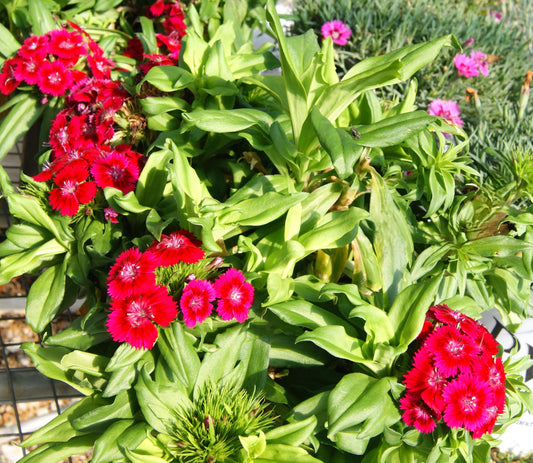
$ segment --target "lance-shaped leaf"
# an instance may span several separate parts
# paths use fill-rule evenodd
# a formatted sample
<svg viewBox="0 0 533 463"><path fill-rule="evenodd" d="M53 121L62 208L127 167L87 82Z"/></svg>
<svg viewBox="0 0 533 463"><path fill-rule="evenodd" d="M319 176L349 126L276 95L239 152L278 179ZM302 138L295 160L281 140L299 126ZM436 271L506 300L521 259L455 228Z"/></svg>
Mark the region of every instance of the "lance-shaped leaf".
<svg viewBox="0 0 533 463"><path fill-rule="evenodd" d="M183 114L183 119L188 122L201 129L208 132L224 133L233 132L239 132L256 125L265 128L265 134L268 134L268 127L273 123L273 119L266 112L254 109L243 108L245 109L219 110L199 110Z"/></svg>
<svg viewBox="0 0 533 463"><path fill-rule="evenodd" d="M34 331L39 333L43 331L48 324L53 320L61 308L61 304L65 293L65 288L67 260L65 260L60 264L50 267L44 271L32 285L28 294L26 309L26 320L28 324Z"/></svg>
<svg viewBox="0 0 533 463"><path fill-rule="evenodd" d="M359 143L360 139L356 142L346 129L341 129L334 126L327 118L322 115L317 107L313 107L311 111L311 120L317 136L322 148L326 150L330 157L335 170L340 178L346 178L354 173L354 166L361 156L363 151L361 147L364 143Z"/></svg>
<svg viewBox="0 0 533 463"><path fill-rule="evenodd" d="M355 237L357 233L357 226L360 221L368 217L368 213L364 210L359 208L352 207L345 211L334 211L328 213L318 221L313 229L300 236L298 240L304 247L307 252L311 252L321 249L340 248L350 243Z"/></svg>
<svg viewBox="0 0 533 463"><path fill-rule="evenodd" d="M404 352L407 347L420 333L425 319L425 314L434 302L441 279L439 278L433 278L428 281L421 283L417 283L407 287L396 297L389 311L389 319L395 334L391 342L391 345L397 346L397 353Z"/></svg>
<svg viewBox="0 0 533 463"><path fill-rule="evenodd" d="M277 444L282 444L291 445L296 447L299 446L309 439L317 425L317 419L315 416L311 416L305 419L281 426L275 428L265 434L268 443Z"/></svg>
<svg viewBox="0 0 533 463"><path fill-rule="evenodd" d="M143 83L147 82L162 91L167 92L173 92L187 87L194 83L195 79L193 75L188 72L184 69L176 66L155 66L149 70L144 79L138 84L137 88L138 92Z"/></svg>
<svg viewBox="0 0 533 463"><path fill-rule="evenodd" d="M380 266L383 284L387 305L391 303L399 292L402 278L411 260L414 249L411 232L404 213L399 208L394 201L391 193L380 176L372 169L372 188L370 204L370 218L375 225L373 244Z"/></svg>
<svg viewBox="0 0 533 463"><path fill-rule="evenodd" d="M28 3L28 10L31 23L32 27L32 33L35 35L43 35L48 32L58 27L57 26L53 19L52 15L45 2L41 0L36 0Z"/></svg>
<svg viewBox="0 0 533 463"><path fill-rule="evenodd" d="M34 450L18 461L20 463L31 463L54 462L63 461L69 457L75 455L83 454L92 448L96 439L101 435L97 433L92 433L74 437L67 442L59 443L46 443Z"/></svg>
<svg viewBox="0 0 533 463"><path fill-rule="evenodd" d="M351 139L357 144L370 147L383 147L394 146L400 143L406 139L421 131L437 118L431 116L425 111L415 111L410 113L401 114L387 118L369 125L356 127L360 135L359 139Z"/></svg>
<svg viewBox="0 0 533 463"><path fill-rule="evenodd" d="M328 437L335 442L337 433L345 431L353 431L356 437L360 439L367 439L382 433L385 427L389 426L398 421L400 417L397 408L389 394L391 383L395 378L386 378L377 379L361 373L352 373L344 377L330 393L328 399Z"/></svg>

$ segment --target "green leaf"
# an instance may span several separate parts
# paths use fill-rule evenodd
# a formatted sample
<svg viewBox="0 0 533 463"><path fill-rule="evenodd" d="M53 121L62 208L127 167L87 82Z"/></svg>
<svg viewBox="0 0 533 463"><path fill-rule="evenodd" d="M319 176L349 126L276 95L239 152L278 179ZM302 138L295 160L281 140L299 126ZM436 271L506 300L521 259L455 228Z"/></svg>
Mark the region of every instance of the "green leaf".
<svg viewBox="0 0 533 463"><path fill-rule="evenodd" d="M356 330L352 325L333 313L305 300L299 299L292 299L287 301L271 305L268 305L268 309L277 315L280 319L289 324L303 327L311 330L316 328L331 325L343 326L347 333L355 336Z"/></svg>
<svg viewBox="0 0 533 463"><path fill-rule="evenodd" d="M29 13L30 19L32 26L32 33L35 35L43 35L48 32L58 27L54 21L51 13L42 0L33 0L30 2L28 2Z"/></svg>
<svg viewBox="0 0 533 463"><path fill-rule="evenodd" d="M265 436L268 444L284 444L298 447L309 439L317 425L317 419L315 416L311 416L303 420L277 427L266 433Z"/></svg>
<svg viewBox="0 0 533 463"><path fill-rule="evenodd" d="M310 455L302 448L281 444L267 444L266 449L259 457L255 458L254 463L323 463L320 461Z"/></svg>
<svg viewBox="0 0 533 463"><path fill-rule="evenodd" d="M429 116L427 112L422 110L396 115L369 125L361 126L356 126L361 138L353 140L355 144L371 147L385 147L394 146L417 133L425 128L437 118Z"/></svg>
<svg viewBox="0 0 533 463"><path fill-rule="evenodd" d="M188 399L185 390L181 391L176 386L172 390L169 385L159 384L152 381L147 373L144 367L135 386L138 402L144 418L151 427L157 431L163 433L168 433L176 417L171 408ZM169 402L164 401L168 396ZM173 393L174 399L171 398Z"/></svg>
<svg viewBox="0 0 533 463"><path fill-rule="evenodd" d="M182 114L183 119L189 122L195 126L207 132L225 133L232 132L239 132L256 125L264 128L266 134L269 126L273 123L273 119L266 112L255 109L242 108L229 110L200 110Z"/></svg>
<svg viewBox="0 0 533 463"><path fill-rule="evenodd" d="M91 396L85 398L69 407L36 431L23 441L21 445L24 447L28 447L48 442L66 442L76 436L84 434L84 431L79 431L73 428L71 422L73 419L99 407L109 403L100 397L96 396Z"/></svg>
<svg viewBox="0 0 533 463"><path fill-rule="evenodd" d="M73 349L87 350L92 347L106 341L111 340L110 335L105 327L105 322L108 316L103 312L99 312L87 318L77 318L72 322L68 328L50 337L46 338L45 345L67 347Z"/></svg>
<svg viewBox="0 0 533 463"><path fill-rule="evenodd" d="M281 216L294 206L302 201L307 197L307 193L293 193L289 195L275 192L267 192L261 196L247 199L234 205L227 207L217 215L218 222L222 225L235 224L242 226L252 226L256 227L270 223Z"/></svg>
<svg viewBox="0 0 533 463"><path fill-rule="evenodd" d="M336 441L336 434L345 431L355 431L355 437L359 439L367 439L382 433L385 427L390 426L400 419L398 411L389 394L391 382L396 378L386 378L377 379L361 373L353 373L345 376L335 387L328 396L328 438Z"/></svg>
<svg viewBox="0 0 533 463"><path fill-rule="evenodd" d="M157 66L150 69L142 81L137 85L137 92L145 81L164 92L172 92L180 90L189 86L194 83L195 80L194 76L181 67L173 66ZM141 104L143 104L141 99Z"/></svg>
<svg viewBox="0 0 533 463"><path fill-rule="evenodd" d="M309 43L309 39L295 39L291 41L287 40L280 21L276 11L275 5L273 0L268 0L266 7L266 16L278 42L282 72L282 77L285 83L286 100L288 104L294 139L297 143L299 139L303 126L308 114L307 93L303 85L293 57L297 55L297 59L305 59L298 57L298 53L302 51L302 44L305 42ZM310 50L316 49L316 40Z"/></svg>
<svg viewBox="0 0 533 463"><path fill-rule="evenodd" d="M402 278L411 260L414 249L411 232L405 214L399 208L394 201L391 193L385 184L382 177L372 169L372 187L370 203L370 219L375 225L373 244L380 268L387 305L391 304L399 292Z"/></svg>
<svg viewBox="0 0 533 463"><path fill-rule="evenodd" d="M19 463L28 463L59 462L64 460L71 456L82 454L91 449L99 434L88 434L81 436L75 437L64 443L46 443L19 460Z"/></svg>
<svg viewBox="0 0 533 463"><path fill-rule="evenodd" d="M344 327L330 325L316 328L312 331L306 332L297 338L295 342L310 341L325 350L334 357L346 359L357 363L361 363L370 365L374 365L371 359L366 359L361 349L363 341L347 335Z"/></svg>
<svg viewBox="0 0 533 463"><path fill-rule="evenodd" d="M71 352L71 350L63 347L51 347L43 348L34 343L23 343L21 347L32 360L35 367L46 376L50 378L65 382L85 395L88 395L94 392L92 388L81 386L76 382L72 380L72 378L61 364L61 360L63 356Z"/></svg>
<svg viewBox="0 0 533 463"><path fill-rule="evenodd" d="M102 433L109 426L118 420L132 420L138 408L135 399L135 395L130 391L121 391L115 398L111 404L98 407L86 413L71 420L73 427L80 431Z"/></svg>
<svg viewBox="0 0 533 463"><path fill-rule="evenodd" d="M61 366L68 370L74 370L83 372L92 376L102 377L106 368L107 363L109 362L109 358L105 356L79 350L75 350L61 357Z"/></svg>
<svg viewBox="0 0 533 463"><path fill-rule="evenodd" d="M162 329L158 341L158 345L162 355L171 370L183 384L189 393L193 390L200 367L201 363L193 344L194 338L187 336L181 323L174 323L168 328Z"/></svg>
<svg viewBox="0 0 533 463"><path fill-rule="evenodd" d="M168 166L172 157L172 153L168 150L161 150L150 154L144 167L139 177L136 187L135 194L140 204L150 207L155 207L161 201L164 189L168 181Z"/></svg>
<svg viewBox="0 0 533 463"><path fill-rule="evenodd" d="M9 58L15 55L19 48L20 48L20 44L18 42L8 29L2 24L0 24L0 43L2 43L2 47L0 53L4 58Z"/></svg>
<svg viewBox="0 0 533 463"><path fill-rule="evenodd" d="M36 225L43 228L53 234L58 243L64 243L69 241L72 237L69 232L61 221L62 219L56 219L56 217L51 217L47 212L43 210L39 202L35 197L25 195L13 194L7 198L11 215L25 222ZM63 244L64 251L68 249L68 244ZM1 128L0 126L0 133L4 133Z"/></svg>
<svg viewBox="0 0 533 463"><path fill-rule="evenodd" d="M141 15L140 20L142 31L142 33L138 35L143 45L144 52L148 54L155 53L157 52L157 42L154 29L154 22L146 17L142 16Z"/></svg>
<svg viewBox="0 0 533 463"><path fill-rule="evenodd" d="M182 99L177 97L166 96L164 97L147 97L140 100L143 111L149 115L155 115L176 110L181 111L185 111L190 109L190 105L186 101ZM153 152L149 157L153 156Z"/></svg>
<svg viewBox="0 0 533 463"><path fill-rule="evenodd" d="M27 297L26 312L26 320L28 324L35 332L39 333L43 331L46 327L55 317L61 308L61 304L65 293L65 286L67 261L65 260L60 264L50 267L44 271L32 285Z"/></svg>
<svg viewBox="0 0 533 463"><path fill-rule="evenodd" d="M368 213L364 210L359 208L352 207L345 211L334 211L328 213L318 221L313 229L300 236L298 240L304 247L307 252L311 252L317 250L343 247L354 239L357 233L357 226L360 221L368 217Z"/></svg>
<svg viewBox="0 0 533 463"><path fill-rule="evenodd" d="M389 311L389 319L395 333L394 337L390 344L397 346L398 353L403 352L407 347L419 334L422 328L427 310L433 305L441 279L439 278L433 278L428 281L411 285L404 289L395 299Z"/></svg>
<svg viewBox="0 0 533 463"><path fill-rule="evenodd" d="M533 249L533 244L508 236L490 236L466 242L461 248L462 250L485 257L505 257L514 255L523 251Z"/></svg>
<svg viewBox="0 0 533 463"><path fill-rule="evenodd" d="M95 442L91 463L103 463L123 459L123 455L119 446L118 439L129 429L133 427L136 422L133 420L119 420L109 426L99 438Z"/></svg>
<svg viewBox="0 0 533 463"><path fill-rule="evenodd" d="M65 248L55 240L51 240L43 244L25 251L9 255L0 259L0 284L6 284L13 278L22 274L36 272L46 265L52 265L58 261L59 255L64 254Z"/></svg>
<svg viewBox="0 0 533 463"><path fill-rule="evenodd" d="M352 136L344 129L336 128L327 118L322 115L317 107L313 107L311 111L311 121L314 127L316 134L321 145L329 155L339 177L343 179L353 174L355 164L359 159L362 153L362 149Z"/></svg>

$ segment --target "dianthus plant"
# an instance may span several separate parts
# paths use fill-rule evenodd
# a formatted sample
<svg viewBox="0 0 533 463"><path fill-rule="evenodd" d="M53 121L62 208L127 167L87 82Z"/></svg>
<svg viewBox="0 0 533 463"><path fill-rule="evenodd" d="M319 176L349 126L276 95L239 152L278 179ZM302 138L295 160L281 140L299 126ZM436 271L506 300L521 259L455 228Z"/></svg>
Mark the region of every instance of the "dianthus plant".
<svg viewBox="0 0 533 463"><path fill-rule="evenodd" d="M441 420L448 428L462 428L471 432L473 438L478 438L487 433L491 433L498 417L503 413L505 405L505 372L501 357L497 356L500 347L491 334L481 325L471 318L444 305L437 305L428 311L424 327L419 337L421 344L414 356L412 368L404 376L406 391L405 395L400 401L404 422L424 433L432 432Z"/></svg>
<svg viewBox="0 0 533 463"><path fill-rule="evenodd" d="M121 253L109 272L107 283L111 301L107 327L114 341L125 342L138 349L151 349L157 340L158 334L157 326L165 327L178 318L178 311L181 311L183 324L192 327L208 318L214 310L214 302L219 316L223 320L237 320L240 324L248 318L248 312L253 302L254 288L245 278L241 271L231 268L220 274L221 259L206 259L205 252L200 248L201 242L190 233L184 230L177 230L156 240L143 252L136 248L129 249Z"/></svg>

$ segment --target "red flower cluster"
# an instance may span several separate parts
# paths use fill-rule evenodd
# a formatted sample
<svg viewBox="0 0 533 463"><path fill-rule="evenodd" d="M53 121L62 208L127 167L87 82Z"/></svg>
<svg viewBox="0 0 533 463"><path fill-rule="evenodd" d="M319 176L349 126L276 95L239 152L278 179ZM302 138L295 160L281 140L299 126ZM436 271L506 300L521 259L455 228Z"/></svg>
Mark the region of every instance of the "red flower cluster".
<svg viewBox="0 0 533 463"><path fill-rule="evenodd" d="M181 48L181 41L186 32L185 15L179 2L173 0L169 1L157 0L154 4L147 8L146 16L154 21L157 26L159 22L164 33L156 33L157 45L162 53L145 54L139 37L135 37L128 42L124 55L133 58L142 63L138 67L143 73L147 73L153 66L168 65L177 65L178 59Z"/></svg>
<svg viewBox="0 0 533 463"><path fill-rule="evenodd" d="M86 45L83 35L77 31L69 31L65 29L51 31L41 36L32 36L26 39L16 55L12 58L6 60L0 74L0 92L7 95L16 89L20 84L24 82L30 85L36 85L45 94L55 96L64 96L74 83L85 78L87 74L78 69L81 61L85 59L93 75L97 78L109 78L109 61L105 58L101 49L92 39Z"/></svg>
<svg viewBox="0 0 533 463"><path fill-rule="evenodd" d="M157 284L155 271L157 267L166 267L181 263L192 264L199 262L205 257L204 251L200 248L201 242L184 229L166 235L162 235L160 241L155 241L144 253L135 248L123 252L111 268L107 280L109 294L111 298L110 313L107 323L108 330L115 341L127 342L136 348L152 348L156 341L158 334L156 325L164 327L168 326L178 316L178 307L166 287ZM180 297L179 304L185 325L192 327L208 318L214 309L213 302L217 300L217 312L223 320L235 319L242 323L248 316L248 311L253 302L254 289L245 279L243 273L231 268L217 278L213 283L207 280L196 279L191 275Z"/></svg>
<svg viewBox="0 0 533 463"><path fill-rule="evenodd" d="M76 30L71 32L65 29L55 30L41 36L33 36L26 39L15 57L7 60L0 76L0 92L10 93L22 82L37 86L46 95L65 96L65 107L54 119L50 130L51 160L42 172L34 178L38 181L54 181L49 200L52 208L63 215L72 216L79 212L80 206L91 202L95 197L99 188L111 187L118 188L125 194L133 190L142 167L143 156L133 151L129 145L120 145L112 148L111 144L114 134L114 116L129 97L120 82L110 79L110 67L113 63L105 57L100 47L91 38L75 25L71 24Z"/></svg>
<svg viewBox="0 0 533 463"><path fill-rule="evenodd" d="M501 358L495 356L499 351L498 344L490 333L473 319L444 305L439 305L429 309L422 332L419 337L422 343L414 356L413 368L403 377L406 387L406 394L400 401L400 407L404 412L402 416L405 423L425 433L433 431L441 418L449 428L466 428L476 438L491 432L499 415L503 412L505 404L505 373Z"/></svg>

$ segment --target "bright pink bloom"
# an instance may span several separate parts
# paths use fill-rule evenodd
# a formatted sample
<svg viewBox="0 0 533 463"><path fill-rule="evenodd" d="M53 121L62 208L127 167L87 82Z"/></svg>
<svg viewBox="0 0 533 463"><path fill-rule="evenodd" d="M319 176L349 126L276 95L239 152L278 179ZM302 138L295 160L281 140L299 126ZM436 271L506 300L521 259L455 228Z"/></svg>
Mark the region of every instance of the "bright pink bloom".
<svg viewBox="0 0 533 463"><path fill-rule="evenodd" d="M159 54L143 54L144 58L147 58L148 60L138 66L141 72L146 73L152 68L157 66L168 65L174 65L179 64L177 60L165 55Z"/></svg>
<svg viewBox="0 0 533 463"><path fill-rule="evenodd" d="M339 20L333 20L323 24L321 27L321 33L323 38L330 37L335 44L343 46L346 45L351 35L351 29L343 22Z"/></svg>
<svg viewBox="0 0 533 463"><path fill-rule="evenodd" d="M435 330L433 334L428 338L425 344L432 353L437 367L444 375L449 376L457 375L458 371L465 372L469 371L471 366L479 352L478 348L470 338L464 335L456 328L452 326L441 326Z"/></svg>
<svg viewBox="0 0 533 463"><path fill-rule="evenodd" d="M451 381L444 390L444 398L447 404L444 414L444 422L451 428L458 428L463 427L470 431L477 431L489 418L487 410L490 404L491 395L490 386L484 381L472 375L463 375L458 379Z"/></svg>
<svg viewBox="0 0 533 463"><path fill-rule="evenodd" d="M238 270L231 268L218 277L214 284L216 295L218 299L217 306L217 311L220 317L224 320L229 320L234 318L241 324L248 316L248 311L253 303L254 293L254 289L252 285L246 281L244 275Z"/></svg>
<svg viewBox="0 0 533 463"><path fill-rule="evenodd" d="M38 85L40 90L45 93L55 96L63 96L73 83L73 78L71 73L61 61L53 61L55 62L44 61L41 66L38 72L39 80Z"/></svg>
<svg viewBox="0 0 533 463"><path fill-rule="evenodd" d="M147 251L152 253L157 261L159 266L170 266L182 262L192 264L197 262L204 258L205 252L198 246L202 243L186 230L174 231L167 235L162 234L160 241L154 241Z"/></svg>
<svg viewBox="0 0 533 463"><path fill-rule="evenodd" d="M183 314L184 322L187 326L192 327L206 319L211 313L213 309L213 305L211 303L215 298L215 292L213 286L210 282L203 280L192 280L187 285L183 291L180 301L180 308Z"/></svg>
<svg viewBox="0 0 533 463"><path fill-rule="evenodd" d="M430 104L428 110L428 114L433 116L437 116L445 118L450 124L455 124L461 127L463 126L463 122L459 115L460 115L460 111L459 107L456 102L452 100L448 100L434 99Z"/></svg>
<svg viewBox="0 0 533 463"><path fill-rule="evenodd" d="M115 264L111 267L107 281L109 295L114 299L125 299L132 295L148 292L154 288L156 284L156 279L154 271L158 264L150 253L142 253L136 248L131 248L121 253L118 257Z"/></svg>
<svg viewBox="0 0 533 463"><path fill-rule="evenodd" d="M454 59L454 64L458 71L458 74L468 78L474 77L479 75L478 65L474 59L463 54L457 54Z"/></svg>
<svg viewBox="0 0 533 463"><path fill-rule="evenodd" d="M59 211L62 215L73 216L78 212L80 204L86 204L93 200L97 193L96 185L90 181L86 181L88 177L88 170L78 164L72 164L57 174L53 180L57 187L51 190L49 197L50 203L52 208Z"/></svg>
<svg viewBox="0 0 533 463"><path fill-rule="evenodd" d="M139 169L137 163L131 161L126 155L112 151L112 152L97 160L91 168L91 172L97 185L102 188L111 187L121 190L125 195L135 189L136 183L139 177Z"/></svg>
<svg viewBox="0 0 533 463"><path fill-rule="evenodd" d="M50 38L48 48L49 53L61 58L68 60L73 60L75 64L80 56L86 55L87 51L87 48L83 40L83 36L76 32L70 32L64 29L50 31L48 35Z"/></svg>
<svg viewBox="0 0 533 463"><path fill-rule="evenodd" d="M495 10L489 10L488 13L489 17L493 18L495 22L499 23L500 21L501 23L502 15L503 17L502 12Z"/></svg>
<svg viewBox="0 0 533 463"><path fill-rule="evenodd" d="M429 407L421 400L419 395L408 392L400 401L400 409L405 411L402 415L403 420L407 425L412 426L421 432L428 433L434 430L436 426L435 416Z"/></svg>
<svg viewBox="0 0 533 463"><path fill-rule="evenodd" d="M471 52L470 56L474 61L475 62L480 73L485 77L489 75L488 60L487 55L480 51L475 50Z"/></svg>
<svg viewBox="0 0 533 463"><path fill-rule="evenodd" d="M176 304L168 293L166 288L161 286L153 286L149 291L134 295L122 300L116 300L112 302L107 327L113 339L119 342L127 342L135 348L140 349L151 349L157 338L157 328L153 325L168 326L177 316L177 309Z"/></svg>
<svg viewBox="0 0 533 463"><path fill-rule="evenodd" d="M147 12L147 16L150 17L158 17L164 14L169 10L170 6L171 5L167 4L164 0L156 0L152 5L148 7Z"/></svg>

